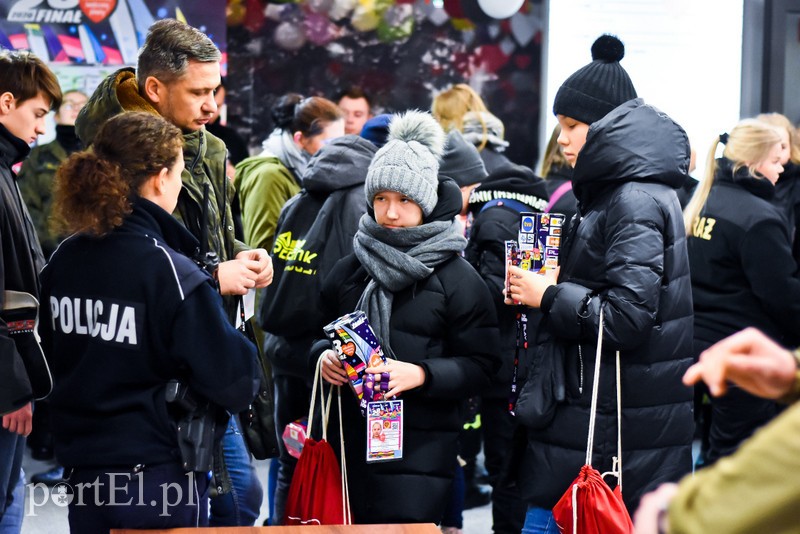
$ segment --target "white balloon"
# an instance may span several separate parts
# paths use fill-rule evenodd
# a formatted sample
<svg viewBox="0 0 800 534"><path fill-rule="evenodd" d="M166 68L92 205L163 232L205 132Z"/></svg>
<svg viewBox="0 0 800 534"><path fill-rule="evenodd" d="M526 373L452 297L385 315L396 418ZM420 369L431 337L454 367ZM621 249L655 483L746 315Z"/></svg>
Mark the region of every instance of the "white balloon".
<svg viewBox="0 0 800 534"><path fill-rule="evenodd" d="M479 7L489 16L496 19L506 19L514 15L521 8L525 1L526 0L477 0Z"/></svg>

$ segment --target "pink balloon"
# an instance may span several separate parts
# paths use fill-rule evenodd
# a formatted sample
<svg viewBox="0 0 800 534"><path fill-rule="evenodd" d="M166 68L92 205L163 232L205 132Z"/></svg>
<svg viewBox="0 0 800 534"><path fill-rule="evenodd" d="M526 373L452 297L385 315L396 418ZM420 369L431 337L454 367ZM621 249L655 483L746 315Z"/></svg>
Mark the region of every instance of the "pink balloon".
<svg viewBox="0 0 800 534"><path fill-rule="evenodd" d="M318 46L324 46L334 39L336 36L335 28L326 15L315 13L309 13L306 17L304 23L305 32L308 40Z"/></svg>

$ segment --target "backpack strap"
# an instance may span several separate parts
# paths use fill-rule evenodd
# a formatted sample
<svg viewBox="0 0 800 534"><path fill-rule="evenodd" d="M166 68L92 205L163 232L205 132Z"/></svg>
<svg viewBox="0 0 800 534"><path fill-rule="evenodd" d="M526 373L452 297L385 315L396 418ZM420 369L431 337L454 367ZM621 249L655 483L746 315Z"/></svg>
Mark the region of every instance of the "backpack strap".
<svg viewBox="0 0 800 534"><path fill-rule="evenodd" d="M533 211L531 207L519 201L506 198L497 198L488 202L481 208L480 213L490 208L498 206L504 206L520 213Z"/></svg>
<svg viewBox="0 0 800 534"><path fill-rule="evenodd" d="M566 181L555 190L551 196L547 206L545 209L545 212L550 212L554 206L563 195L572 189L572 181Z"/></svg>

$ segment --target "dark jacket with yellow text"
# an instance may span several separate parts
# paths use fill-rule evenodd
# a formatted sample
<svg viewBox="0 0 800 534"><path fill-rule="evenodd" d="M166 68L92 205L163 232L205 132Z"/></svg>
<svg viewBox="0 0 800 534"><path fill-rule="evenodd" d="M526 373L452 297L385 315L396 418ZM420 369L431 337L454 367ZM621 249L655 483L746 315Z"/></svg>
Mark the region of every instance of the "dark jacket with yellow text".
<svg viewBox="0 0 800 534"><path fill-rule="evenodd" d="M707 343L714 343L748 326L756 327L777 341L793 347L800 343L800 274L793 257L788 229L782 215L772 202L775 188L769 181L751 176L745 166L734 173L730 160L719 158L713 185L705 205L691 229L688 244L695 314L695 337Z"/></svg>
<svg viewBox="0 0 800 534"><path fill-rule="evenodd" d="M354 236L358 228L358 222L367 209L364 187L368 166L377 148L360 136L348 135L324 145L310 161L303 178L303 190L287 202L279 218L272 254L275 275L259 308L259 322L266 333L264 351L271 361L274 373L308 376L307 355L312 341L320 336L324 325L319 295L322 281L338 260L352 252Z"/></svg>

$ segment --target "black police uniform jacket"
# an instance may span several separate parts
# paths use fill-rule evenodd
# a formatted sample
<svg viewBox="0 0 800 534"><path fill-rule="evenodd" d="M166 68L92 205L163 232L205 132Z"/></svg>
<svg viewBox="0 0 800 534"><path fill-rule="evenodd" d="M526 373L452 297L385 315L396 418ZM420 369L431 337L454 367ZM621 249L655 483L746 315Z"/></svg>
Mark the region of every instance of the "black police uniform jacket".
<svg viewBox="0 0 800 534"><path fill-rule="evenodd" d="M517 336L516 316L518 309L504 304L505 270L505 240L518 240L520 211L506 204L498 205L483 209L488 201L496 199L511 199L520 201L525 206L525 211L534 212L543 211L549 198L545 182L526 167L512 164L507 164L489 175L479 186L471 192L468 212L473 214L473 221L469 234L469 242L465 251L465 258L474 266L489 288L497 311L500 339L499 353L503 365L493 378L492 385L483 395L495 398L509 398ZM528 313L528 328L532 334L540 314L530 309Z"/></svg>
<svg viewBox="0 0 800 534"><path fill-rule="evenodd" d="M52 421L56 455L62 466L73 467L130 466L138 464L160 464L180 461L176 430L168 411L165 395L167 381L176 378L184 380L195 393L234 413L245 409L256 394L259 379L255 347L227 321L211 278L184 254L194 254L199 243L175 218L148 200L136 198L131 213L120 226L103 238L75 235L62 242L43 271L40 325L43 344L51 359L55 382L51 399Z"/></svg>
<svg viewBox="0 0 800 534"><path fill-rule="evenodd" d="M4 291L9 290L25 292L39 299L39 288L38 273L45 263L33 224L18 189L16 179L11 167L26 157L31 150L24 141L11 134L4 126L0 124L0 246L0 306L4 303ZM19 408L32 398L31 386L26 373L22 367L22 360L17 350L15 343L9 336L7 324L0 318L0 356L5 365L0 369L4 376L0 377L0 413L6 413ZM11 362L17 363L13 369L5 366Z"/></svg>
<svg viewBox="0 0 800 534"><path fill-rule="evenodd" d="M688 244L695 315L695 337L707 343L714 343L748 326L756 327L777 341L793 347L800 343L800 280L797 266L792 255L789 233L782 215L772 203L776 188L766 179L751 177L746 166L734 172L732 163L728 159L719 159L717 172L705 206L691 229Z"/></svg>
<svg viewBox="0 0 800 534"><path fill-rule="evenodd" d="M450 493L456 462L458 434L464 423L463 401L487 385L498 364L496 357L498 342L495 313L487 287L475 271L463 258L454 253L453 258L436 267L430 277L394 294L391 321L392 348L398 359L420 365L425 370L426 382L422 387L401 394L404 404L404 447L403 460L366 465L366 418L360 414L357 397L345 387L342 391L342 404L351 504L354 520L359 523L439 522ZM369 280L369 276L354 254L339 261L323 283L323 303L327 304L326 316L331 320L353 311ZM459 189L453 183L452 210L438 216L444 204L441 184L439 205L427 220L451 220L460 210L461 201ZM328 429L330 442L338 450L338 421L332 416ZM312 354L317 356L330 345L328 341L315 344Z"/></svg>
<svg viewBox="0 0 800 534"><path fill-rule="evenodd" d="M575 220L561 266L558 284L546 290L541 306L544 316L540 332L549 346L561 346L565 353L565 401L558 405L549 426L528 430L528 442L520 472L521 496L531 505L551 509L577 475L585 459L600 307L604 308L604 341L593 464L601 472L610 471L617 452L617 427L614 352L621 351L623 498L632 514L643 493L667 481L674 481L691 470L691 443L694 427L692 415L692 390L683 385L680 378L691 363L692 327L692 303L684 225L675 189L682 184L690 159L687 134L670 118L638 98L622 104L599 121L592 124L574 170L573 185L579 204L579 218Z"/></svg>

